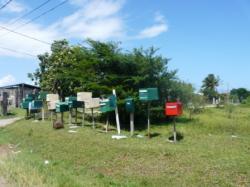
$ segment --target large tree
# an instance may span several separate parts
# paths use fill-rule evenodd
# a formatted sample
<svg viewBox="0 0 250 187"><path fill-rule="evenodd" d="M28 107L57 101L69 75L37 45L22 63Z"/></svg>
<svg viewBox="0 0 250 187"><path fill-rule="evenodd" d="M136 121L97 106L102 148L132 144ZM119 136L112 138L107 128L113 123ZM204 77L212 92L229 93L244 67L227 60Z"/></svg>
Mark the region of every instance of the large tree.
<svg viewBox="0 0 250 187"><path fill-rule="evenodd" d="M201 90L204 95L204 97L205 95L210 102L214 99L212 98L217 98L218 96L217 87L219 86L219 82L220 80L218 76L217 77L213 74L209 74L203 81L203 82Z"/></svg>
<svg viewBox="0 0 250 187"><path fill-rule="evenodd" d="M51 53L46 53L38 56L40 61L39 68L33 73L29 74L29 77L40 85L42 89L59 94L63 98L70 95L75 95L79 91L89 91L93 92L94 97L99 97L103 95L108 95L112 93L112 89L116 89L119 99L118 105L123 105L126 97L134 97L137 101L139 88L154 87L160 88L159 89L162 107L169 95L173 99L179 98L186 103L188 99L187 93L193 92L192 86L178 80L176 76L176 70L172 71L168 69L168 64L169 60L157 54L157 49L152 47L147 49L139 48L134 49L131 51L123 51L116 42L101 42L92 40L88 40L82 45L76 45L70 46L67 40L55 41L51 47ZM137 112L146 113L141 110L140 106L137 106ZM138 101L137 105L141 105Z"/></svg>
<svg viewBox="0 0 250 187"><path fill-rule="evenodd" d="M240 88L236 89L232 89L230 92L231 97L233 98L237 98L239 102L241 102L246 99L247 99L248 96L250 96L250 92L245 88Z"/></svg>

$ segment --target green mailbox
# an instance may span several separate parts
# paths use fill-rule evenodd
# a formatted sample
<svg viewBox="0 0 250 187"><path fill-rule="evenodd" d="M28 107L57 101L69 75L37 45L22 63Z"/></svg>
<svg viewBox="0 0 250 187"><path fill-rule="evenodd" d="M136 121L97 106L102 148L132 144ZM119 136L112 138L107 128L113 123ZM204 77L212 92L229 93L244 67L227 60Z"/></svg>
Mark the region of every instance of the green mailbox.
<svg viewBox="0 0 250 187"><path fill-rule="evenodd" d="M43 106L43 101L41 100L33 100L31 103L31 108L29 109L33 110L37 110L42 108Z"/></svg>
<svg viewBox="0 0 250 187"><path fill-rule="evenodd" d="M67 102L59 102L57 103L56 104L56 111L57 113L62 112L70 111L69 110L69 106Z"/></svg>
<svg viewBox="0 0 250 187"><path fill-rule="evenodd" d="M82 108L84 106L84 102L78 101L77 102L77 97L69 96L71 97L67 97L65 98L65 102L68 103L70 109L71 108Z"/></svg>
<svg viewBox="0 0 250 187"><path fill-rule="evenodd" d="M40 92L38 96L38 99L41 100L46 100L47 94L49 93L45 92Z"/></svg>
<svg viewBox="0 0 250 187"><path fill-rule="evenodd" d="M144 89L140 89L139 92L139 99L142 101L149 101L158 100L159 98L158 93L158 89L156 88L142 88Z"/></svg>
<svg viewBox="0 0 250 187"><path fill-rule="evenodd" d="M133 98L127 98L125 101L125 107L127 112L133 113L135 109L134 105L134 101Z"/></svg>
<svg viewBox="0 0 250 187"><path fill-rule="evenodd" d="M24 101L20 103L22 104L20 106L22 107L20 108L27 109L29 108L29 105L30 101Z"/></svg>
<svg viewBox="0 0 250 187"><path fill-rule="evenodd" d="M100 103L100 111L103 112L107 112L114 111L117 103L116 98L114 95L109 96L107 99L105 99L101 100Z"/></svg>

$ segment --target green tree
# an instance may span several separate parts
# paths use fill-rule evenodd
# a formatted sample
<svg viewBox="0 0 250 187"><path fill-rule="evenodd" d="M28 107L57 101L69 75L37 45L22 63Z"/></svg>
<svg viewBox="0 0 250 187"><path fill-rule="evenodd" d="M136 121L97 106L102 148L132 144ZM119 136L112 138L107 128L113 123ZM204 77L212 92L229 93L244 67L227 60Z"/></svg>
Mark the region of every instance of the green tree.
<svg viewBox="0 0 250 187"><path fill-rule="evenodd" d="M209 74L203 81L202 87L201 90L205 97L207 97L207 98L210 102L214 99L212 98L217 98L218 95L217 88L219 86L219 82L220 80L218 76L216 78L214 74Z"/></svg>
<svg viewBox="0 0 250 187"><path fill-rule="evenodd" d="M245 88L240 88L236 89L232 89L230 92L231 97L235 96L239 101L240 102L241 102L246 99L247 99L248 96L250 96L250 92Z"/></svg>

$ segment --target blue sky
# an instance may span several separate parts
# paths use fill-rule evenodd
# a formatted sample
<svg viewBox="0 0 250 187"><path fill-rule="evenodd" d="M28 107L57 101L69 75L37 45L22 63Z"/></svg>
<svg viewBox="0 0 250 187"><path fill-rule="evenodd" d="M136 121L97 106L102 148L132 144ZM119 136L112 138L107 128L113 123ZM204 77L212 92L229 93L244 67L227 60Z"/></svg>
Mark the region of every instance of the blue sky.
<svg viewBox="0 0 250 187"><path fill-rule="evenodd" d="M190 82L199 90L202 81L207 74L212 73L220 76L221 82L220 90L223 91L228 88L243 87L250 89L250 81L248 81L248 76L250 69L250 0L244 0L154 0L69 0L68 2L54 11L23 27L15 30L17 31L38 38L45 41L51 42L55 39L67 38L73 43L80 43L87 37L104 41L122 41L121 47L125 49L129 50L135 47L146 47L153 46L160 48L159 53L166 57L171 59L169 66L172 69L178 69L178 75L182 80ZM35 55L49 50L49 46L11 33L6 34L6 31L0 28L0 81L0 85L23 82L29 83L27 76L27 72L33 72L38 66L38 62L36 58L21 54L15 53L2 49L1 46ZM61 2L63 0L53 0L39 10L28 16L22 19L16 24L10 24L14 20L45 1L45 0L35 1L13 0L9 5L0 11L0 25L8 28L13 29ZM0 0L0 5L7 1L8 0Z"/></svg>

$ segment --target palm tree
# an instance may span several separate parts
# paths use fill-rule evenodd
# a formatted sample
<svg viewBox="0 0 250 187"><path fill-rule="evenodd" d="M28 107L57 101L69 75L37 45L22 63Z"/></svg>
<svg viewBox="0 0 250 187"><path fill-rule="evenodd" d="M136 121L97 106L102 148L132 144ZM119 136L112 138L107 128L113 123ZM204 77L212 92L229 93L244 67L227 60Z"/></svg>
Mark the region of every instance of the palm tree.
<svg viewBox="0 0 250 187"><path fill-rule="evenodd" d="M210 102L214 99L212 98L217 98L218 94L217 89L215 89L219 86L219 82L220 80L218 76L216 78L214 74L209 74L203 81L202 87L201 90L205 97L206 96Z"/></svg>

